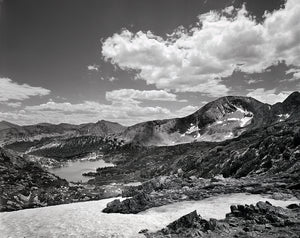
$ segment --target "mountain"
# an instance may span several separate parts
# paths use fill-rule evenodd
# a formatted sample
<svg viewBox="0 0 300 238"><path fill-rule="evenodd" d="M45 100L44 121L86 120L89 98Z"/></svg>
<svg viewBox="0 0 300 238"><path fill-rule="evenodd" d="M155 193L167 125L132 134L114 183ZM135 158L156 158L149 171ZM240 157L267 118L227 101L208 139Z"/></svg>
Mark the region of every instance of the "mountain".
<svg viewBox="0 0 300 238"><path fill-rule="evenodd" d="M264 126L268 124L277 122L288 119L299 118L300 112L300 92L294 92L284 102L271 105L263 103L251 97L233 96L222 97L207 104L194 113L186 117L151 121L140 123L127 128L121 135L125 141L148 146L155 145L153 146L172 145L197 141L222 141L237 137L246 131Z"/></svg>
<svg viewBox="0 0 300 238"><path fill-rule="evenodd" d="M17 141L28 141L41 140L42 138L55 137L65 137L69 138L71 137L88 135L99 136L105 137L106 136L119 133L123 131L125 127L117 123L102 120L95 123L91 123L78 125L74 125L65 123L58 124L42 123L34 125L22 126L9 126L8 122L3 123L3 128L0 132L0 144L9 144L13 143Z"/></svg>
<svg viewBox="0 0 300 238"><path fill-rule="evenodd" d="M102 145L102 139L106 137L117 142L118 146L124 142L131 145L154 146L167 146L198 141L205 141L218 142L235 138L248 131L282 121L298 119L300 116L300 92L294 92L284 102L271 105L263 103L251 97L233 96L222 97L207 104L192 114L185 117L161 120L157 120L144 122L128 127L123 126L117 123L102 120L95 123L90 123L78 125L68 124L64 123L56 125L44 123L28 126L16 126L0 130L0 142L10 145L9 149L15 149L21 152L31 151L31 146L36 151L45 150L57 153L66 145L66 139L73 138L71 145L82 147L83 141L93 144L85 144L85 146L96 150L102 146L95 146L94 137L102 137L98 141ZM85 136L91 136L91 138L80 138ZM68 151L72 150L68 143Z"/></svg>
<svg viewBox="0 0 300 238"><path fill-rule="evenodd" d="M19 126L15 124L5 121L0 121L0 131L6 129L14 128L18 128Z"/></svg>
<svg viewBox="0 0 300 238"><path fill-rule="evenodd" d="M45 138L39 141L33 142L18 142L7 145L5 148L11 149L31 155L33 155L56 159L56 160L61 161L68 159L81 158L92 152L98 152L100 153L111 152L121 147L123 143L114 138L97 136L87 135L89 136L79 136L67 138ZM27 149L25 152L23 149Z"/></svg>
<svg viewBox="0 0 300 238"><path fill-rule="evenodd" d="M12 143L16 141L26 141L39 140L45 137L49 137L60 136L64 135L73 136L76 134L77 126L75 125L70 125L66 126L61 124L57 125L55 125L47 123L42 123L40 124L32 125L15 127L4 129L0 131L0 143L3 144Z"/></svg>
<svg viewBox="0 0 300 238"><path fill-rule="evenodd" d="M119 123L102 120L95 123L89 123L82 126L78 129L80 135L86 135L101 136L105 136L113 134L117 134L123 132L126 128L126 127L119 124Z"/></svg>

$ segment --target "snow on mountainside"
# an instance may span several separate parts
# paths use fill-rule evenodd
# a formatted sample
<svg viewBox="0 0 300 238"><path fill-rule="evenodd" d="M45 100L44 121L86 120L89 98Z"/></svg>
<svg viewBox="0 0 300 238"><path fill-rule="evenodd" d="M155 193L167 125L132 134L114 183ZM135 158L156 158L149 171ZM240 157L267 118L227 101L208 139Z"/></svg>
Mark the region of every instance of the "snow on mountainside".
<svg viewBox="0 0 300 238"><path fill-rule="evenodd" d="M259 116L266 110L268 106L252 98L242 97L223 97L206 105L194 113L186 117L173 119L141 123L128 128L123 132L124 140L136 142L147 145L168 145L193 142L194 141L221 141L235 137L241 134L251 124L260 124L259 120Z"/></svg>

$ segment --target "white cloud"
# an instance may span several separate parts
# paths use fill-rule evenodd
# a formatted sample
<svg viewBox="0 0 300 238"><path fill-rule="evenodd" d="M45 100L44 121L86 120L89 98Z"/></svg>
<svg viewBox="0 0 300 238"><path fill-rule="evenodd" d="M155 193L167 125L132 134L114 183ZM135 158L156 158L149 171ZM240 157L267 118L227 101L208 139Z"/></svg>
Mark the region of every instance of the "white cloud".
<svg viewBox="0 0 300 238"><path fill-rule="evenodd" d="M292 74L292 78L282 80L284 81L288 81L291 82L296 81L300 81L300 69L298 68L293 68L289 69L287 72L286 70L286 74Z"/></svg>
<svg viewBox="0 0 300 238"><path fill-rule="evenodd" d="M199 107L189 105L187 106L186 106L176 111L176 117L183 117L191 114L195 112L199 109L201 108Z"/></svg>
<svg viewBox="0 0 300 238"><path fill-rule="evenodd" d="M20 107L21 107L22 103L20 102L1 102L1 104L3 104L7 106L15 108Z"/></svg>
<svg viewBox="0 0 300 238"><path fill-rule="evenodd" d="M113 76L108 79L111 83L112 82L117 80L117 78Z"/></svg>
<svg viewBox="0 0 300 238"><path fill-rule="evenodd" d="M88 65L87 67L89 71L99 71L99 65L94 65L96 64L92 65Z"/></svg>
<svg viewBox="0 0 300 238"><path fill-rule="evenodd" d="M0 102L3 102L11 100L22 100L27 99L32 96L42 96L50 94L50 90L40 87L34 87L27 84L19 84L15 82L8 78L0 78Z"/></svg>
<svg viewBox="0 0 300 238"><path fill-rule="evenodd" d="M67 102L63 102L61 103L52 101L48 101L47 103L31 106L26 106L23 110L14 112L14 118L19 119L14 121L23 124L25 123L30 124L40 122L48 122L52 123L65 122L78 124L79 123L97 121L102 119L119 122L125 125L131 125L140 122L157 119L168 118L172 113L166 108L155 106L157 107L143 107L135 103L121 102L108 105L92 101L86 101L82 103L74 104Z"/></svg>
<svg viewBox="0 0 300 238"><path fill-rule="evenodd" d="M132 103L140 103L138 102L142 100L159 101L179 101L177 98L176 94L170 93L163 90L145 90L125 89L121 89L119 90L115 90L107 92L106 93L106 100L113 102L116 102L129 101Z"/></svg>
<svg viewBox="0 0 300 238"><path fill-rule="evenodd" d="M199 16L198 26L188 30L182 27L177 29L165 39L148 32L139 32L135 33L125 30L108 38L103 42L102 53L105 59L125 70L133 69L138 71L138 78L144 80L149 84L155 84L158 89L172 89L176 91L199 92L212 96L219 96L226 95L231 89L222 84L221 77L229 76L238 64L242 71L250 73L262 71L279 60L285 60L288 65L300 66L300 23L299 19L300 1L296 0L288 0L284 8L265 14L265 20L259 24L244 8L238 10L230 7L219 13L213 11Z"/></svg>
<svg viewBox="0 0 300 238"><path fill-rule="evenodd" d="M247 94L248 97L252 97L262 102L267 103L272 105L278 102L282 102L292 93L290 92L281 92L276 94L276 90L274 89L270 90L266 90L263 88L259 88L254 90L253 90Z"/></svg>

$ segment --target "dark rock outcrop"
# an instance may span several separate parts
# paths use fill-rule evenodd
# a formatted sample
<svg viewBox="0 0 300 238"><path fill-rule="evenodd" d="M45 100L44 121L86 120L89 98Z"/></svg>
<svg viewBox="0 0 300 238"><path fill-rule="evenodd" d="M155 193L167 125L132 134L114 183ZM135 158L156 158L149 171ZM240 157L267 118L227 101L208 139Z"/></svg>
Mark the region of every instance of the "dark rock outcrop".
<svg viewBox="0 0 300 238"><path fill-rule="evenodd" d="M225 219L221 220L217 220L213 219L207 220L202 219L200 215L197 215L196 211L186 215L173 222L165 228L155 233L149 233L147 230L142 233L149 238L157 238L170 237L174 238L185 237L205 237L209 238L226 237L230 238L237 237L259 237L263 238L280 237L299 237L300 227L300 211L299 207L292 210L274 206L268 202L259 202L255 205L245 205L231 206L231 213L227 214Z"/></svg>
<svg viewBox="0 0 300 238"><path fill-rule="evenodd" d="M117 199L107 204L107 206L103 211L103 212L108 213L121 213L125 214L132 213L134 214L146 209L147 207L151 207L152 199L149 195L143 192L136 194L133 198L129 199L125 199L122 203L119 199Z"/></svg>
<svg viewBox="0 0 300 238"><path fill-rule="evenodd" d="M21 209L37 207L82 201L101 199L101 193L91 193L82 186L70 186L68 182L46 171L36 163L28 161L27 159L16 154L0 148L0 211L12 211Z"/></svg>

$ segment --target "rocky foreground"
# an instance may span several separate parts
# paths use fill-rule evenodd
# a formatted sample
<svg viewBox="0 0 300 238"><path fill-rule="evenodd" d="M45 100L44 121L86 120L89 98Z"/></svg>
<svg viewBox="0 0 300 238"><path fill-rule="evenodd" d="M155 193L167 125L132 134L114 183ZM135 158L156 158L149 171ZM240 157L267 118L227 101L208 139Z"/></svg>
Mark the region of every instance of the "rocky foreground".
<svg viewBox="0 0 300 238"><path fill-rule="evenodd" d="M290 175L282 173L280 177L278 175L273 177L254 176L250 176L238 179L232 178L225 178L221 176L216 176L211 179L206 179L194 177L188 178L180 177L177 175L159 177L148 181L137 187L129 187L123 191L123 197L131 197L122 201L117 199L106 205L108 206L102 212L109 213L121 213L125 214L134 213L138 213L152 207L156 207L176 202L194 200L201 200L207 198L224 194L237 193L266 194L274 199L283 200L295 197L300 198L300 185L298 180L291 181Z"/></svg>
<svg viewBox="0 0 300 238"><path fill-rule="evenodd" d="M168 225L166 228L154 233L149 233L148 230L142 230L140 233L144 234L147 238L157 238L170 237L174 238L189 237L205 237L210 238L229 237L250 238L254 237L271 238L278 237L298 238L300 233L300 206L297 204L292 204L288 206L288 209L273 206L270 202L259 202L255 205L234 205L230 206L231 212L227 214L225 219L221 220L212 219L208 220L204 219L194 211L182 217Z"/></svg>

